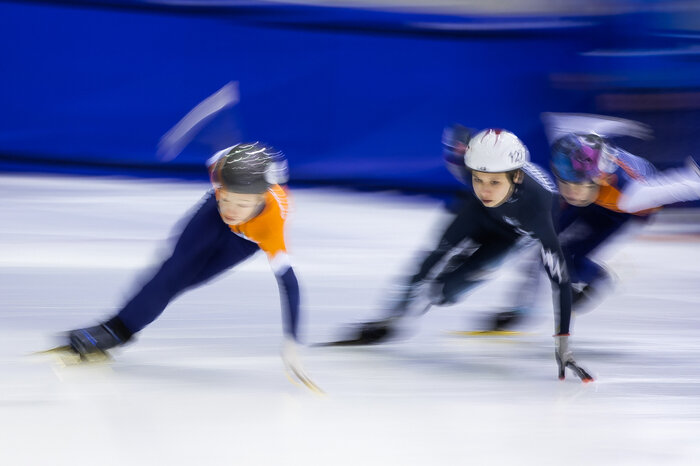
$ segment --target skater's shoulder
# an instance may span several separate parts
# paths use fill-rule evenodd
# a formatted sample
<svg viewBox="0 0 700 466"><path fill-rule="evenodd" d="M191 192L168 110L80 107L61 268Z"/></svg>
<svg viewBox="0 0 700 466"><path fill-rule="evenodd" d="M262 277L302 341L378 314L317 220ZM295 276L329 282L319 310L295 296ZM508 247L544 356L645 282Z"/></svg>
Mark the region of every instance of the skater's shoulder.
<svg viewBox="0 0 700 466"><path fill-rule="evenodd" d="M282 218L283 220L286 219L289 213L289 194L287 189L277 184L275 184L270 186L265 194L265 207L262 213L266 212Z"/></svg>
<svg viewBox="0 0 700 466"><path fill-rule="evenodd" d="M286 252L286 244L284 232L284 222L279 216L273 215L261 215L243 224L230 227L233 232L246 238L254 242L271 257L275 256L279 252Z"/></svg>
<svg viewBox="0 0 700 466"><path fill-rule="evenodd" d="M280 251L286 251L284 232L284 228L289 209L287 193L284 188L278 185L272 185L264 195L264 206L259 214L246 222L239 225L231 226L232 231L242 235L255 242L265 251L269 254L273 255Z"/></svg>
<svg viewBox="0 0 700 466"><path fill-rule="evenodd" d="M239 226L240 231L247 230L251 232L255 231L258 235L278 230L283 226L287 218L289 211L289 202L288 195L284 188L278 185L272 185L264 194L264 204L260 212L252 218Z"/></svg>
<svg viewBox="0 0 700 466"><path fill-rule="evenodd" d="M556 186L547 173L541 168L533 164L528 164L523 168L524 176L522 182L517 188L517 196L523 206L530 206L535 209L540 209L545 212L549 210L551 206L553 197L557 194Z"/></svg>
<svg viewBox="0 0 700 466"><path fill-rule="evenodd" d="M557 192L556 184L554 182L551 176L541 167L533 163L528 162L521 168L525 175L523 181L523 187L527 190L538 193L544 194L548 193L552 194Z"/></svg>

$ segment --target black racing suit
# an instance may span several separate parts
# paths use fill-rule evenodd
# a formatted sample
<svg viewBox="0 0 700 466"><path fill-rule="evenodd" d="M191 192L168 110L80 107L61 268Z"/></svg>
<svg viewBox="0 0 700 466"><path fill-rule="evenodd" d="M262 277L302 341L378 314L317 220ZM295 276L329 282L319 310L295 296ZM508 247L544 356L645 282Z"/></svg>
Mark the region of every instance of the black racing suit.
<svg viewBox="0 0 700 466"><path fill-rule="evenodd" d="M568 334L571 314L571 284L562 250L553 223L558 201L554 186L544 173L535 166L528 164L523 169L525 175L522 183L516 185L510 198L499 206L491 208L484 206L474 194L466 196L458 212L442 236L437 247L424 258L417 273L411 279L411 288L429 278L435 267L445 259L450 252L460 248L463 252L452 257L431 282L430 301L434 304L446 304L455 302L459 296L483 280L485 273L507 255L525 235L540 241L543 262L547 273L558 293L559 307L557 334ZM471 248L465 249L465 243L470 243Z"/></svg>

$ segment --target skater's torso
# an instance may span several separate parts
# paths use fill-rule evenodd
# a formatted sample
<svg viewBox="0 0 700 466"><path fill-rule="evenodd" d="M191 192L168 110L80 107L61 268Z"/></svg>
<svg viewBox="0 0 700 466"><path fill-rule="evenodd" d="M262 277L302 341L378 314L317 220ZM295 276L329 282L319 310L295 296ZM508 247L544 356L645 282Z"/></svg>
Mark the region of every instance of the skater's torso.
<svg viewBox="0 0 700 466"><path fill-rule="evenodd" d="M288 201L288 195L284 188L278 185L272 185L265 194L265 203L261 212L251 219L241 224L228 226L233 232L249 240L254 242L272 259L279 254L287 251L284 234L284 228L289 208Z"/></svg>
<svg viewBox="0 0 700 466"><path fill-rule="evenodd" d="M555 197L556 189L553 183L544 172L534 165L529 164L524 169L525 175L522 183L516 184L513 193L509 199L499 206L491 208L481 206L481 213L513 229L517 234L531 236L541 240L550 236L553 230L552 223L553 208L556 201Z"/></svg>
<svg viewBox="0 0 700 466"><path fill-rule="evenodd" d="M443 257L451 251L470 240L482 246L487 245L490 249L497 248L509 249L515 245L519 237L529 236L540 241L544 267L549 277L559 288L560 331L568 334L571 308L571 289L566 264L554 226L553 220L558 204L558 197L553 183L544 172L535 166L529 164L523 168L524 178L521 183L516 184L509 199L497 207L486 207L473 193L465 198L461 208L443 235L437 247L424 261L419 272L419 277L427 275L429 271Z"/></svg>
<svg viewBox="0 0 700 466"><path fill-rule="evenodd" d="M470 238L478 243L494 241L498 237L511 239L507 242L514 242L517 237L529 236L536 239L541 243L545 266L551 277L560 283L568 281L565 270L563 256L553 221L558 205L555 186L549 177L535 165L527 164L523 169L525 175L522 183L516 184L511 197L499 206L490 208L483 205L474 194L466 198L461 209L446 231L438 248L441 254Z"/></svg>

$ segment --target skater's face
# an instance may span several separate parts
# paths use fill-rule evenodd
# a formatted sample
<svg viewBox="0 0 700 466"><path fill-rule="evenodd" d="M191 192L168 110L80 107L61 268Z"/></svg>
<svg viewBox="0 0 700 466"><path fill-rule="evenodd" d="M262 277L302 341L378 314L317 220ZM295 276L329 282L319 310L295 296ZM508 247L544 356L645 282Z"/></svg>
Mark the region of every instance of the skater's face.
<svg viewBox="0 0 700 466"><path fill-rule="evenodd" d="M506 201L512 194L514 187L514 183L507 173L492 173L472 171L472 183L475 194L485 207L497 207Z"/></svg>
<svg viewBox="0 0 700 466"><path fill-rule="evenodd" d="M259 213L264 203L264 195L260 194L246 194L229 192L220 188L217 192L217 197L220 214L224 222L229 225L237 225L246 222Z"/></svg>
<svg viewBox="0 0 700 466"><path fill-rule="evenodd" d="M573 206L584 207L595 201L598 195L600 187L594 183L570 183L562 181L558 182L560 192L565 201Z"/></svg>

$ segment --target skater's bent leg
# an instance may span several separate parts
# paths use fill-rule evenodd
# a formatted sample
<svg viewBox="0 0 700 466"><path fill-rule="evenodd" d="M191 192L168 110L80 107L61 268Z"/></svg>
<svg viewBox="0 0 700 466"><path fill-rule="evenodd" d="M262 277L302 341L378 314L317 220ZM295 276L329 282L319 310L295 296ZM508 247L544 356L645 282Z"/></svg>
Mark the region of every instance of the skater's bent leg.
<svg viewBox="0 0 700 466"><path fill-rule="evenodd" d="M185 289L189 289L205 283L225 271L244 261L260 250L258 245L248 240L242 238L229 231L222 239L220 245L201 270L196 274L186 286Z"/></svg>
<svg viewBox="0 0 700 466"><path fill-rule="evenodd" d="M170 256L147 283L130 299L117 315L102 324L69 332L69 343L75 352L85 354L105 350L127 342L133 335L158 317L173 298L183 291L206 281L248 257L259 249L256 244L237 236L221 221L213 196L206 198L184 228Z"/></svg>
<svg viewBox="0 0 700 466"><path fill-rule="evenodd" d="M178 239L171 255L160 267L157 271L125 305L110 322L114 323L119 322L132 334L137 332L157 318L173 298L192 285L205 280L226 267L220 261L231 261L230 255L223 255L222 259L217 259L216 255L221 254L222 248L227 245L227 238L232 237L245 241L235 236L220 218L214 197L210 195L191 218Z"/></svg>
<svg viewBox="0 0 700 466"><path fill-rule="evenodd" d="M505 258L512 248L514 242L504 241L494 241L482 245L459 266L452 270L437 276L431 295L434 304L442 305L456 303L461 296L482 283L500 262Z"/></svg>
<svg viewBox="0 0 700 466"><path fill-rule="evenodd" d="M614 238L631 219L632 215L610 211L599 206L589 206L580 210L581 214L577 222L573 227L562 232L560 236L563 253L566 259L572 283L588 283L599 274L601 267L590 259L589 255Z"/></svg>

